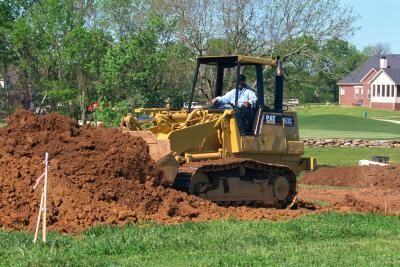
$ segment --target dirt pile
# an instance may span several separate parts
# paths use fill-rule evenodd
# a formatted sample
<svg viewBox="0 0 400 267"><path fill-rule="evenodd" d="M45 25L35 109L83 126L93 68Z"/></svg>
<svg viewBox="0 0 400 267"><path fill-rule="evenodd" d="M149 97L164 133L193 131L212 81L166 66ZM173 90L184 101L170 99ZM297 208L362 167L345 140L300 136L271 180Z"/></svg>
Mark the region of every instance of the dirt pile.
<svg viewBox="0 0 400 267"><path fill-rule="evenodd" d="M367 212L384 213L384 209L383 209L378 205L380 204L375 204L361 199L351 194L346 194L344 199L342 201L334 203L334 207L342 211L350 211Z"/></svg>
<svg viewBox="0 0 400 267"><path fill-rule="evenodd" d="M308 172L301 180L301 184L314 184L330 186L341 186L364 187L378 187L394 189L400 189L400 166L355 166L353 167L329 168L322 168L315 172Z"/></svg>
<svg viewBox="0 0 400 267"><path fill-rule="evenodd" d="M322 168L315 172L307 173L300 181L300 190L299 197L315 203L323 203L327 209L343 212L372 212L390 215L400 215L400 201L399 197L400 189L400 166L355 166L351 167ZM331 187L320 187L322 186L333 186Z"/></svg>
<svg viewBox="0 0 400 267"><path fill-rule="evenodd" d="M160 175L154 167L147 151L147 146L143 140L122 134L117 130L112 129L83 127L79 128L75 121L54 113L44 116L35 116L26 111L19 110L11 116L7 127L0 130L0 209L2 213L0 220L1 226L14 229L25 228L32 230L37 208L37 200L40 194L40 190L32 191L32 185L43 170L43 154L48 151L50 155L49 205L49 220L50 228L65 231L71 231L88 227L96 222L117 223L132 220L137 220L138 215L126 206L135 205L136 201L130 195L127 200L127 195L133 191L133 197L144 197L143 194L138 195L146 184L161 184Z"/></svg>
<svg viewBox="0 0 400 267"><path fill-rule="evenodd" d="M147 144L141 139L123 133L116 129L83 127L79 128L75 121L55 113L37 117L26 111L19 110L11 116L7 127L0 130L0 213L0 228L13 229L21 229L33 231L36 221L40 196L40 189L32 190L36 178L43 172L43 160L45 151L50 154L48 217L49 230L55 230L65 232L77 232L101 224L123 224L144 220L170 223L188 221L199 221L225 217L233 217L245 219L257 219L268 218L274 220L287 219L311 212L309 209L287 210L280 210L261 208L235 207L224 208L185 193L165 187L160 172L154 167L154 163L149 155Z"/></svg>

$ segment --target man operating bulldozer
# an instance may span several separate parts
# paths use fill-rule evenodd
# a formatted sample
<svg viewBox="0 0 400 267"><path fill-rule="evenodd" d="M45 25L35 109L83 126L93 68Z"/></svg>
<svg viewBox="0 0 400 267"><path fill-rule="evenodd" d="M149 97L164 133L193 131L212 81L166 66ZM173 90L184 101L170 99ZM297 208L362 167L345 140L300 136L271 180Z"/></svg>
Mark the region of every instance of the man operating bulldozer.
<svg viewBox="0 0 400 267"><path fill-rule="evenodd" d="M158 168L163 172L164 178L172 187L208 200L226 204L231 203L260 202L282 208L294 203L297 191L297 176L304 170L316 169L316 160L312 158L304 158L304 143L299 138L297 114L283 109L283 77L280 60L248 56L229 55L197 57L192 86L190 88L188 101L181 109L151 108L135 108L136 115L130 114L123 119L122 129L133 136L142 138L148 145L150 153ZM268 106L265 102L264 73L265 66L276 67L274 86L269 86L274 97L272 105ZM210 98L203 92L204 85L203 74L210 74L207 81L214 98L207 107L203 101ZM246 84L246 78L239 72L244 66L255 81L255 93ZM225 94L226 82L232 75L234 75L236 84L234 89ZM229 108L223 109L224 104Z"/></svg>
<svg viewBox="0 0 400 267"><path fill-rule="evenodd" d="M253 108L255 107L257 100L256 94L251 88L247 86L246 81L245 75L241 74L239 77L239 86L238 99L237 104L239 109L236 115L238 125L241 135L245 135L251 132L252 124L254 117L254 112ZM235 108L235 101L236 89L232 89L223 96L219 96L211 100L211 102L215 107L220 108Z"/></svg>
<svg viewBox="0 0 400 267"><path fill-rule="evenodd" d="M248 87L246 83L246 79L245 75L241 74L239 77L239 84L238 103L238 107L241 108L249 108L255 106L257 99L256 95L253 90L249 87ZM226 93L224 96L219 96L211 100L211 103L218 108L230 108L234 107L235 103L236 88L235 88Z"/></svg>

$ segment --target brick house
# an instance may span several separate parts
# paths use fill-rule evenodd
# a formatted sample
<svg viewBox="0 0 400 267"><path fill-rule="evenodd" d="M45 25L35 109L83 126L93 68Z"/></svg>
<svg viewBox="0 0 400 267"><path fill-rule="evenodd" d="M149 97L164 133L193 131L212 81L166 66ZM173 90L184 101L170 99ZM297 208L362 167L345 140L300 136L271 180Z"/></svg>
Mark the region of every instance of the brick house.
<svg viewBox="0 0 400 267"><path fill-rule="evenodd" d="M376 109L400 110L400 54L392 54L384 57L372 56L357 69L337 83L339 87L339 104L342 106L351 106L353 105L364 106Z"/></svg>

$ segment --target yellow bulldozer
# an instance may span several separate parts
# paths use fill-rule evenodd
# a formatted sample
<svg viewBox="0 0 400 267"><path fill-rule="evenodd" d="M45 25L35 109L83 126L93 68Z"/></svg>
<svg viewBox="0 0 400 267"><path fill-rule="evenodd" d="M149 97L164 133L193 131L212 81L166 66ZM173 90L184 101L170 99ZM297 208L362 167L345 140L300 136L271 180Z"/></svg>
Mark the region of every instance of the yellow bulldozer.
<svg viewBox="0 0 400 267"><path fill-rule="evenodd" d="M123 130L134 136L142 137L149 145L150 154L173 187L215 202L261 202L279 207L285 207L291 203L296 195L296 175L305 170L313 170L316 166L316 159L302 157L304 150L303 142L299 139L298 120L295 112L288 111L283 105L283 78L280 60L234 55L236 56L212 56L198 57L189 99L182 109L162 108L138 108L123 118L121 125ZM214 71L212 84L213 96L222 96L233 76L238 89L241 71L246 70L254 79L257 101L254 106L238 107L238 92L230 107L218 108L214 106L199 105L197 97L204 100L204 95L197 93L199 78L202 67L212 67ZM268 107L265 102L264 77L264 69L266 65L275 68L275 82L272 105Z"/></svg>

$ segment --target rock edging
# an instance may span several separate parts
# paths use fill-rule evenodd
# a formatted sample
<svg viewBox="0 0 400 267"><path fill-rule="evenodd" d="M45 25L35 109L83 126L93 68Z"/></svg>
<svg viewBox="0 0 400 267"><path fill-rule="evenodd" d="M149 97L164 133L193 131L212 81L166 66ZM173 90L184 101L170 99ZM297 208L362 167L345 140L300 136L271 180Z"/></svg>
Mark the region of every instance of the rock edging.
<svg viewBox="0 0 400 267"><path fill-rule="evenodd" d="M400 140L376 140L354 139L327 139L319 138L317 139L303 139L304 145L307 147L374 147L395 148L400 148Z"/></svg>

